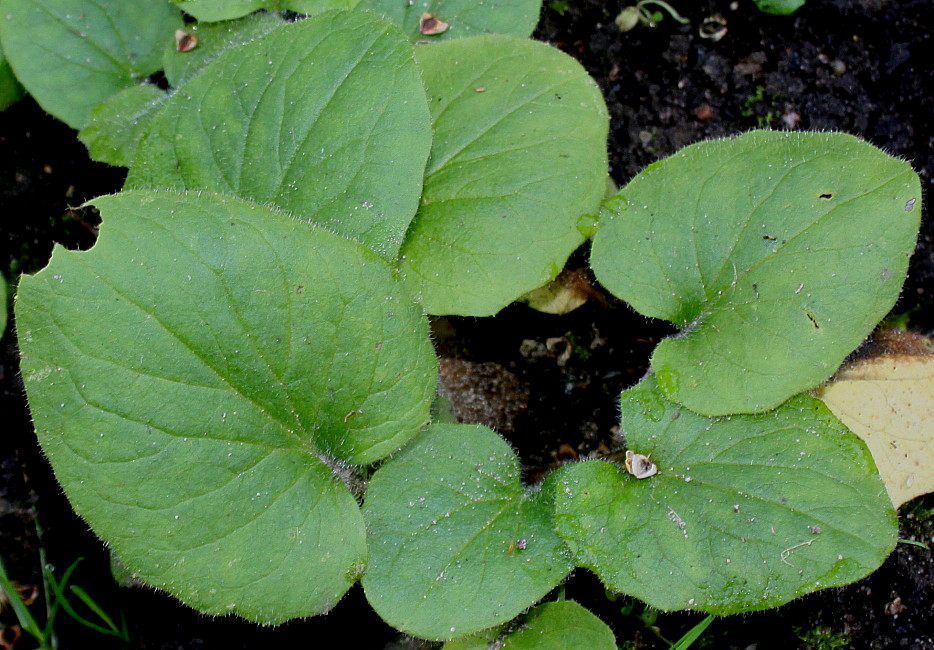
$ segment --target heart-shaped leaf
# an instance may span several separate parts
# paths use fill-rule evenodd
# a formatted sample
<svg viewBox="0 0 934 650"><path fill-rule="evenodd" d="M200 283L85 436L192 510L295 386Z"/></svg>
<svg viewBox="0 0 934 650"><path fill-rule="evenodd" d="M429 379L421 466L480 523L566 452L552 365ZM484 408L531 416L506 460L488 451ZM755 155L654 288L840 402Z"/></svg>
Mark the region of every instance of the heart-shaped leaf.
<svg viewBox="0 0 934 650"><path fill-rule="evenodd" d="M640 480L607 461L587 461L561 469L555 523L582 565L595 571L606 585L664 610L692 608L720 615L775 607L812 590L854 582L879 566L895 545L897 526L895 515L867 448L816 399L801 395L769 413L708 419L665 399L651 378L622 394L621 421L629 450L649 456L658 468L657 474Z"/></svg>
<svg viewBox="0 0 934 650"><path fill-rule="evenodd" d="M55 251L47 269L22 280L17 305L23 376L39 440L75 510L114 548L123 562L144 580L211 614L233 613L268 624L328 610L361 574L366 558L364 522L354 497L341 479L349 475L330 459L359 463L377 460L413 437L426 419L434 387L435 362L423 316L378 256L360 245L262 206L206 193L132 192L95 200L104 217L99 242L88 252Z"/></svg>
<svg viewBox="0 0 934 650"><path fill-rule="evenodd" d="M492 33L507 34L522 37L530 36L538 23L542 0L498 0L494 2L478 2L474 0L429 0L416 3L402 2L395 0L362 0L357 8L374 10L381 13L401 27L413 41L429 40L441 40ZM431 29L426 26L425 14L440 22L442 26Z"/></svg>
<svg viewBox="0 0 934 650"><path fill-rule="evenodd" d="M418 48L417 54L429 95L435 133L420 208L403 245L400 268L431 314L489 315L557 276L570 253L585 239L579 227L581 215L596 212L606 189L607 160L605 144L608 126L606 110L599 88L574 59L545 44L508 36L482 36Z"/></svg>
<svg viewBox="0 0 934 650"><path fill-rule="evenodd" d="M205 189L273 204L368 245L388 259L396 255L405 232L416 211L431 140L430 118L412 47L397 28L369 12L330 12L275 29L264 37L225 52L173 96L154 119L127 180L130 187Z"/></svg>
<svg viewBox="0 0 934 650"><path fill-rule="evenodd" d="M153 85L141 84L123 90L99 104L92 110L87 124L78 134L79 138L87 147L92 159L118 166L130 166L134 159L138 143L155 112L168 97L164 91Z"/></svg>
<svg viewBox="0 0 934 650"><path fill-rule="evenodd" d="M231 48L256 40L276 28L287 24L280 15L276 13L259 12L242 19L208 23L194 23L185 27L185 32L197 40L194 47L180 52L174 41L167 47L163 55L164 74L172 88L179 88L221 54Z"/></svg>
<svg viewBox="0 0 934 650"><path fill-rule="evenodd" d="M370 602L384 620L401 630L424 638L445 639L466 635L508 621L542 597L564 577L571 566L566 546L553 530L553 489L546 484L540 492L522 489L521 470L515 453L502 438L481 425L434 425L375 473L369 484L364 509L370 544L370 564L362 582Z"/></svg>
<svg viewBox="0 0 934 650"><path fill-rule="evenodd" d="M124 88L138 84L145 76L159 70L164 46L173 39L174 30L182 25L179 11L163 0L4 0L0 20L0 36L8 59L19 80L43 108L75 129L85 126L92 108Z"/></svg>
<svg viewBox="0 0 934 650"><path fill-rule="evenodd" d="M698 143L644 170L617 194L594 239L591 263L599 281L642 314L671 321L685 328L681 335L664 340L651 357L658 381L668 397L706 415L764 411L827 379L894 304L902 285L918 230L921 210L919 178L907 164L850 135L838 133L796 133L755 131L735 138Z"/></svg>

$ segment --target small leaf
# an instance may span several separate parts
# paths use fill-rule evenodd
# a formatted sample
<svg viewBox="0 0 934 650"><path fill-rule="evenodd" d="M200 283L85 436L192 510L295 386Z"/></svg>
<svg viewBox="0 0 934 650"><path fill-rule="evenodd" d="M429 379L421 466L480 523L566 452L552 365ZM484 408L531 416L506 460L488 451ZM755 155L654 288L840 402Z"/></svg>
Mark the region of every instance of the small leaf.
<svg viewBox="0 0 934 650"><path fill-rule="evenodd" d="M506 36L482 36L418 48L417 53L430 99L435 132L420 209L406 237L399 268L431 314L491 315L526 292L540 287L558 274L570 253L585 240L579 227L580 215L596 212L606 187L607 162L605 142L608 128L606 109L599 89L575 60L547 44Z"/></svg>
<svg viewBox="0 0 934 650"><path fill-rule="evenodd" d="M345 236L360 240L388 259L395 257L417 208L425 164L431 144L430 118L412 46L395 27L369 12L329 12L272 30L262 38L224 52L172 97L154 119L127 180L129 187L204 189L273 204Z"/></svg>
<svg viewBox="0 0 934 650"><path fill-rule="evenodd" d="M160 68L163 48L173 39L174 30L182 26L180 13L165 0L3 0L3 13L0 17L0 34L6 55L17 77L43 108L75 129L84 128L94 107L123 89L138 84L142 79Z"/></svg>
<svg viewBox="0 0 934 650"><path fill-rule="evenodd" d="M499 635L499 628L491 628L467 636L455 638L444 643L440 650L489 650L490 644L494 642Z"/></svg>
<svg viewBox="0 0 934 650"><path fill-rule="evenodd" d="M191 31L177 29L175 32L175 50L181 53L189 52L197 47L198 43L198 37Z"/></svg>
<svg viewBox="0 0 934 650"><path fill-rule="evenodd" d="M507 622L542 597L563 578L571 567L565 545L553 530L553 487L536 491L522 490L519 461L506 442L486 427L469 425L434 425L374 474L369 484L364 509L372 558L362 582L368 599L379 615L396 628L419 637L446 640Z"/></svg>
<svg viewBox="0 0 934 650"><path fill-rule="evenodd" d="M221 21L240 18L260 9L271 7L271 0L170 0L178 7L199 21L208 22Z"/></svg>
<svg viewBox="0 0 934 650"><path fill-rule="evenodd" d="M9 306L6 281L2 274L0 274L0 338L5 333L8 315Z"/></svg>
<svg viewBox="0 0 934 650"><path fill-rule="evenodd" d="M24 90L17 80L1 49L0 50L0 111L4 110L18 101L24 95Z"/></svg>
<svg viewBox="0 0 934 650"><path fill-rule="evenodd" d="M715 419L705 418L665 399L651 378L622 394L621 422L629 449L652 457L659 473L642 481L606 461L589 461L563 467L557 480L556 524L582 566L592 569L609 588L634 596L661 610L696 609L720 615L775 607L805 593L858 580L879 566L894 546L897 532L896 518L866 447L813 398L799 395L772 412Z"/></svg>
<svg viewBox="0 0 934 650"><path fill-rule="evenodd" d="M221 54L231 48L256 40L276 28L287 24L278 14L262 12L250 15L240 20L234 20L212 23L195 23L186 27L187 31L199 39L197 48L184 52L179 52L174 44L168 45L163 56L163 63L166 79L173 88L179 88Z"/></svg>
<svg viewBox="0 0 934 650"><path fill-rule="evenodd" d="M287 9L306 14L314 14L333 9L353 9L359 0L171 0L188 14L203 22L214 22L241 18L255 11L263 9L275 10L280 9Z"/></svg>
<svg viewBox="0 0 934 650"><path fill-rule="evenodd" d="M805 0L754 0L755 3L762 12L778 15L790 15L805 4Z"/></svg>
<svg viewBox="0 0 934 650"><path fill-rule="evenodd" d="M157 87L149 84L142 84L124 89L95 107L91 112L90 117L85 127L79 132L78 137L87 147L91 158L111 165L128 167L132 164L138 143L155 112L168 97L166 93Z"/></svg>
<svg viewBox="0 0 934 650"><path fill-rule="evenodd" d="M449 29L450 25L437 17L427 12L423 12L419 20L419 32L424 35L432 36L441 34L445 32Z"/></svg>
<svg viewBox="0 0 934 650"><path fill-rule="evenodd" d="M842 369L831 382L819 389L816 394L838 418L867 444L872 453L895 508L916 497L934 491L934 380L934 355L928 354L885 354L860 360Z"/></svg>
<svg viewBox="0 0 934 650"><path fill-rule="evenodd" d="M899 293L915 243L921 211L919 179L909 165L852 136L838 133L798 133L755 131L735 138L699 143L645 169L618 193L595 236L591 261L597 280L644 315L670 320L684 328L681 335L663 340L651 358L659 384L669 398L705 415L764 411L828 378L893 305Z"/></svg>
<svg viewBox="0 0 934 650"><path fill-rule="evenodd" d="M384 15L402 28L412 41L426 40L426 36L433 41L492 33L507 34L525 38L530 36L538 23L542 0L498 0L494 2L478 2L474 0L426 0L416 3L400 2L396 0L361 0L357 8L373 10ZM424 13L449 26L441 31L424 31Z"/></svg>
<svg viewBox="0 0 934 650"><path fill-rule="evenodd" d="M500 649L505 650L565 650L569 648L585 648L589 650L616 650L615 636L612 630L595 615L574 601L560 601L541 604L530 611L523 620L522 626L504 637Z"/></svg>
<svg viewBox="0 0 934 650"><path fill-rule="evenodd" d="M364 521L338 462L365 463L381 458L413 437L427 418L435 381L435 363L425 319L381 260L366 248L265 207L207 193L131 192L95 200L104 217L99 240L89 252L55 250L48 268L22 279L16 310L22 357L22 373L39 441L74 508L115 551L133 574L209 614L232 613L267 624L327 611L358 578L366 561Z"/></svg>
<svg viewBox="0 0 934 650"><path fill-rule="evenodd" d="M544 286L533 290L521 296L518 301L527 303L531 308L544 313L561 315L571 312L586 303L592 296L599 295L594 289L585 271L581 269L570 270L566 269L559 274L557 278Z"/></svg>

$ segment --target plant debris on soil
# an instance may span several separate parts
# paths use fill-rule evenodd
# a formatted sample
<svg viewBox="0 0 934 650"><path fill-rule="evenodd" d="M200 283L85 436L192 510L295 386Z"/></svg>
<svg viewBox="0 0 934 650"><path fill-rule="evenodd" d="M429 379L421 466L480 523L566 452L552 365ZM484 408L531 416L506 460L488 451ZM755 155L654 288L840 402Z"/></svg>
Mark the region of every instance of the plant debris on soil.
<svg viewBox="0 0 934 650"><path fill-rule="evenodd" d="M547 0L536 38L550 42L580 61L602 88L611 114L610 155L612 178L621 185L650 163L694 142L757 128L846 131L912 162L930 199L934 157L934 83L929 67L934 58L934 3L927 0L811 0L791 17L759 13L752 0L671 2L690 24L665 19L655 28L640 26L623 35L613 21L625 3L590 0ZM619 392L644 376L653 346L674 331L670 325L641 317L589 280L588 303L567 315L554 317L515 303L493 319L437 318L431 323L441 364L441 389L457 419L491 425L517 448L531 483L566 460L610 453L621 446L617 425ZM373 614L357 586L328 615L265 629L235 618L207 618L152 589L119 587L112 581L106 548L71 510L36 444L18 371L18 352L11 327L0 345L0 410L6 431L0 438L0 555L12 579L27 589L41 584L40 551L58 574L83 556L72 582L84 588L111 616L125 616L133 648L246 648L306 645L326 636L354 648L413 647ZM26 99L0 115L0 193L7 236L0 239L3 269L8 278L44 267L54 242L83 250L93 245L98 220L93 210L79 207L86 199L120 190L125 171L91 162L72 131ZM815 593L776 610L716 620L695 646L714 648L903 648L934 649L934 557L929 549L902 543L878 571L856 584ZM592 573L578 569L561 590L593 611L612 627L622 648L665 648L702 617L696 613L657 614L628 599L608 594ZM934 335L934 223L926 206L921 234L897 313L910 313L909 327L920 334ZM934 499L928 494L901 508L902 538L934 544ZM63 648L123 646L58 614L56 627ZM587 283L585 249L567 263ZM3 611L0 622L13 624L12 613ZM31 648L25 636L15 647Z"/></svg>

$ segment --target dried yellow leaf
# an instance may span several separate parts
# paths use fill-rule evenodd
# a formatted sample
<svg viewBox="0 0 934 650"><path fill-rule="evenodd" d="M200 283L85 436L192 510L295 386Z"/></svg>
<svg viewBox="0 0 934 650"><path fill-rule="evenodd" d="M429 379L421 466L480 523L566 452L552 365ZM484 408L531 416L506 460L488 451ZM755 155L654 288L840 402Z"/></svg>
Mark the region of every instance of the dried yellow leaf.
<svg viewBox="0 0 934 650"><path fill-rule="evenodd" d="M872 357L858 361L840 371L833 380L817 391L817 395L841 421L865 442L873 455L890 497L896 508L915 497L934 491L934 355L924 353L914 354L894 353Z"/></svg>

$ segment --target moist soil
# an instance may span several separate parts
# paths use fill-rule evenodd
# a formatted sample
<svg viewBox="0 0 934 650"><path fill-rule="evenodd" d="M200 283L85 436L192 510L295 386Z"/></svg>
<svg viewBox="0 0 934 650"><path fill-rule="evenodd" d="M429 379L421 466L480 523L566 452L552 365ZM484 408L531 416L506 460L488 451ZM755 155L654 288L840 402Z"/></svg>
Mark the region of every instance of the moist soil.
<svg viewBox="0 0 934 650"><path fill-rule="evenodd" d="M812 0L790 18L761 14L750 0L673 2L691 24L683 26L670 19L622 34L612 21L624 3L583 0L547 0L537 35L578 59L602 87L611 115L609 146L612 178L623 184L645 166L690 143L758 128L846 131L912 162L921 177L927 201L934 167L934 83L929 69L934 57L934 4L927 0ZM517 448L531 483L561 462L617 448L617 396L645 374L651 349L672 327L637 315L596 285L586 272L586 250L578 251L568 263L567 276L590 297L585 305L565 316L546 315L516 303L492 319L438 318L432 323L441 364L441 387L459 420L491 425ZM432 647L400 636L373 614L357 586L327 615L266 629L232 617L207 618L152 589L119 587L112 580L106 548L71 510L37 446L18 373L18 353L12 327L0 342L0 416L5 423L0 441L0 554L9 574L29 596L41 581L40 566L47 561L57 576L82 557L71 579L116 619L124 616L133 648L390 647ZM86 199L120 189L125 170L91 162L72 131L26 99L0 114L0 198L5 236L0 237L0 266L9 278L44 267L54 241L76 250L91 247L96 236L97 214L79 207ZM694 647L747 649L832 648L934 648L934 558L929 550L902 542L881 568L857 584L811 594L775 610L715 620ZM663 648L703 617L696 613L656 614L639 603L607 593L592 573L578 569L560 590L585 605L612 627L622 648ZM934 335L934 223L925 207L922 230L903 295L893 312L910 315L908 328L923 335ZM934 544L934 499L929 494L901 508L902 538ZM61 649L126 647L59 614L56 625ZM0 647L10 647L14 632L7 628L0 637ZM0 613L2 624L16 622L8 609ZM25 635L13 647L34 647Z"/></svg>

